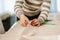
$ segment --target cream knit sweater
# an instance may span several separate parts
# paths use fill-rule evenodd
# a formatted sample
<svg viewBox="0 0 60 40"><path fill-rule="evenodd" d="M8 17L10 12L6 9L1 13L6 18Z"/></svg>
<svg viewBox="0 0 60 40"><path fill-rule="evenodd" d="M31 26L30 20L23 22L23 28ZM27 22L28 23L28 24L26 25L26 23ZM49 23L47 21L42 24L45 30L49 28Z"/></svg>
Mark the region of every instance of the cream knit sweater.
<svg viewBox="0 0 60 40"><path fill-rule="evenodd" d="M16 5L15 3L14 11L16 12L18 19L22 13L29 16L33 16L36 15L41 11L41 12L38 18L37 19L42 23L46 20L50 11L50 6L51 0L16 0Z"/></svg>

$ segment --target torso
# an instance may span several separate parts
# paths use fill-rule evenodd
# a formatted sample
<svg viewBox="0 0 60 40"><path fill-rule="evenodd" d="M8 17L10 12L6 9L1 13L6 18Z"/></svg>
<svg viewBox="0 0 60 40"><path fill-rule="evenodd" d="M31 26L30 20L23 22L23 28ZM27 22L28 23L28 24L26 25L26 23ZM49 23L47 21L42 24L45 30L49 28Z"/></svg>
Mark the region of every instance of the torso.
<svg viewBox="0 0 60 40"><path fill-rule="evenodd" d="M24 8L22 8L24 12L32 14L30 13L33 13L34 16L35 14L38 15L36 13L40 11L40 7L42 3L42 0L24 0L23 7Z"/></svg>

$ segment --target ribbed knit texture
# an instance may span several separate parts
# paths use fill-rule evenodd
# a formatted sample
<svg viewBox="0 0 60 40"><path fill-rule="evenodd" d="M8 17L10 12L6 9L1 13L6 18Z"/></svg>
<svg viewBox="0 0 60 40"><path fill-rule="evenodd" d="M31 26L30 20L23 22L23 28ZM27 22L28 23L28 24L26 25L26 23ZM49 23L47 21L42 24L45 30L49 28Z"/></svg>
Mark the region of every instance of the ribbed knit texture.
<svg viewBox="0 0 60 40"><path fill-rule="evenodd" d="M40 21L41 25L47 18L50 11L50 6L51 0L16 0L16 5L15 3L14 11L16 12L18 19L22 13L29 16L32 16L37 15L41 10L41 12L38 18L36 18Z"/></svg>

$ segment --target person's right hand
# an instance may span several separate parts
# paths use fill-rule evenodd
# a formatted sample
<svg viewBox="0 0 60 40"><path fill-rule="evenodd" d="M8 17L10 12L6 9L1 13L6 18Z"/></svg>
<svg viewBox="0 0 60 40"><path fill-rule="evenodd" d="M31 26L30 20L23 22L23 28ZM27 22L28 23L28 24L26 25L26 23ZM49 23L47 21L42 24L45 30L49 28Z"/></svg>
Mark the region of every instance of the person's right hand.
<svg viewBox="0 0 60 40"><path fill-rule="evenodd" d="M20 16L20 24L24 27L26 27L29 22L29 19L23 14L21 15Z"/></svg>

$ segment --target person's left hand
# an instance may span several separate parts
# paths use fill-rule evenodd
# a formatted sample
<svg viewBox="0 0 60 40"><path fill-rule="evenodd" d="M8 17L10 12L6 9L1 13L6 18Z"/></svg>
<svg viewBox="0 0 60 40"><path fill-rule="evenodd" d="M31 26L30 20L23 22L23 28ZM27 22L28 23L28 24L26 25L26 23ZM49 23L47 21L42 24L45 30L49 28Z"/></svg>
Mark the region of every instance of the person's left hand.
<svg viewBox="0 0 60 40"><path fill-rule="evenodd" d="M40 25L40 23L38 19L34 19L30 21L30 24L33 26L39 27Z"/></svg>

